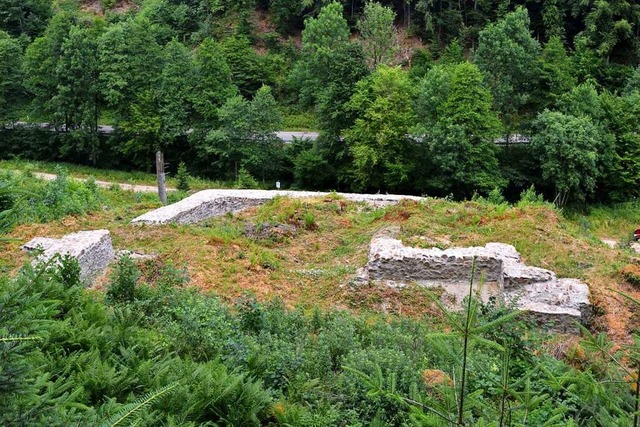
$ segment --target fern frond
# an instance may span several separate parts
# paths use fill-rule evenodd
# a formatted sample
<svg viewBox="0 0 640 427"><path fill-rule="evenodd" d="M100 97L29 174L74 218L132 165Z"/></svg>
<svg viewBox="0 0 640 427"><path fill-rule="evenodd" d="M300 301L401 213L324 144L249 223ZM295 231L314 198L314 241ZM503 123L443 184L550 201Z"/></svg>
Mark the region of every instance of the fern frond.
<svg viewBox="0 0 640 427"><path fill-rule="evenodd" d="M0 337L0 343L7 342L13 342L32 341L36 341L41 340L41 337L35 336L28 336L10 335L6 335L8 336Z"/></svg>
<svg viewBox="0 0 640 427"><path fill-rule="evenodd" d="M169 393L178 386L178 383L174 383L147 394L133 403L123 406L118 413L115 414L102 424L103 427L119 427L127 425L134 425L135 419L140 413L144 409L163 396Z"/></svg>

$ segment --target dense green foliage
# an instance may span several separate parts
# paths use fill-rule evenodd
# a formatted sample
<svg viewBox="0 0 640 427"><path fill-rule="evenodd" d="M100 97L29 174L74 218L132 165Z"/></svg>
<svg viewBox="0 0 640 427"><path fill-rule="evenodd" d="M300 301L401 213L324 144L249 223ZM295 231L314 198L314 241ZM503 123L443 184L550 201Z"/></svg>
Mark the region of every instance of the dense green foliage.
<svg viewBox="0 0 640 427"><path fill-rule="evenodd" d="M9 172L0 172L0 190L3 190L4 194L0 193L0 211L11 211L12 223L22 223L45 222L71 215L80 215L101 208L101 200L97 187L93 181L81 182L68 179L65 171L60 169L55 180L51 181L43 181L37 180L27 174L16 174Z"/></svg>
<svg viewBox="0 0 640 427"><path fill-rule="evenodd" d="M575 186L566 203L617 202L637 196L640 185L637 96L640 89L640 5L630 0L600 1L407 1L218 1L139 0L134 7L129 2L101 1L102 14L92 14L83 2L3 1L0 5L0 120L8 129L0 134L1 155L64 160L125 168L151 169L154 150L163 150L172 173L184 161L191 173L216 179L237 179L240 168L267 187L277 180L290 187L322 189L398 191L465 198L500 188L511 199L533 184L552 201L565 186L544 165L540 149L530 143L512 149L509 135L525 135L524 140L549 140L549 126L541 126L546 110L589 122L597 132L598 146L588 187ZM315 143L283 145L272 136L283 117L312 118L307 124L316 123L321 136ZM16 120L49 122L56 131L47 134L10 129ZM394 74L399 84L390 84L382 94L373 83L384 74ZM116 133L100 134L99 123L116 126ZM577 144L580 158L589 157L589 147ZM265 87L269 87L272 99L263 103Z"/></svg>
<svg viewBox="0 0 640 427"><path fill-rule="evenodd" d="M602 336L589 336L565 359L581 369L545 354L534 335L524 338L525 326L513 319L513 315L488 306L470 305L472 315L447 315L453 333L435 335L431 321L355 316L342 311L306 313L286 310L280 302L262 304L247 296L237 301L233 311L216 299L181 287L188 279L182 270L166 265L154 273L154 283L140 283L138 267L127 257L120 260L109 282L105 303L100 293L88 293L80 282L78 265L68 257L55 264L26 267L13 279L2 277L0 323L0 421L5 425L115 425L115 420L140 425L286 425L290 426L381 425L452 425L444 419L459 419L470 425L495 425L499 418L507 425L588 425L626 425L633 416L633 392L624 377L629 375L625 368L608 362L610 357L621 357ZM467 358L465 396L461 413L458 408L461 358ZM466 336L472 344L464 354L459 339Z"/></svg>

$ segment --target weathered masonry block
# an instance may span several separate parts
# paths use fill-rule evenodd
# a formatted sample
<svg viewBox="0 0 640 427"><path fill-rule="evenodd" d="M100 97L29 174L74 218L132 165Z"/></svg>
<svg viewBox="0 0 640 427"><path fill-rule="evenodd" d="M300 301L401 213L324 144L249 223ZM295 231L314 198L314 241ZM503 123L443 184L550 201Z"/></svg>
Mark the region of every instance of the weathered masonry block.
<svg viewBox="0 0 640 427"><path fill-rule="evenodd" d="M42 251L33 262L48 261L57 254L64 255L69 255L77 259L81 270L80 277L83 282L87 283L106 268L115 256L109 231L107 230L95 230L91 231L82 231L66 235L59 239L38 237L33 239L22 246L23 250L30 251Z"/></svg>

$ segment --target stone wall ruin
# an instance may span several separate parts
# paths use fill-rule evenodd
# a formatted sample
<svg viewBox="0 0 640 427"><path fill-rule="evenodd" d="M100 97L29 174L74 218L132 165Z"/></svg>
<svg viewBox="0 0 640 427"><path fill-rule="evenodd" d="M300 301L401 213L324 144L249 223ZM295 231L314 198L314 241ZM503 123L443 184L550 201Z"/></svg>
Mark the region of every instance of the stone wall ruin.
<svg viewBox="0 0 640 427"><path fill-rule="evenodd" d="M82 231L66 235L60 238L50 238L36 237L22 246L22 249L26 251L40 251L33 263L46 262L52 259L56 254L65 255L69 255L77 259L81 270L80 275L80 279L86 283L104 270L115 257L115 253L112 244L110 234L108 230L94 230L92 231Z"/></svg>
<svg viewBox="0 0 640 427"><path fill-rule="evenodd" d="M360 280L380 282L390 286L403 286L413 283L427 287L443 289L443 301L450 309L460 309L462 301L468 294L472 268L475 259L474 290L480 290L478 297L486 303L491 298L527 313L532 320L550 330L567 333L579 333L576 322L588 323L591 313L588 286L576 279L558 279L553 271L525 265L521 260L520 255L513 246L500 243L490 243L482 247L453 248L444 250L437 248L423 249L404 246L401 241L390 237L374 237L371 243L368 263L361 273ZM481 276L484 283L481 287Z"/></svg>
<svg viewBox="0 0 640 427"><path fill-rule="evenodd" d="M278 196L297 198L325 197L335 194L347 200L364 202L379 206L397 203L404 199L423 200L419 197L398 195L378 194L373 195L345 193L335 193L300 191L243 190L231 189L216 189L214 190L204 190L194 194L176 203L151 211L132 220L132 224L151 224L155 225L171 223L186 224L192 224L229 213L237 212L247 208L258 206Z"/></svg>

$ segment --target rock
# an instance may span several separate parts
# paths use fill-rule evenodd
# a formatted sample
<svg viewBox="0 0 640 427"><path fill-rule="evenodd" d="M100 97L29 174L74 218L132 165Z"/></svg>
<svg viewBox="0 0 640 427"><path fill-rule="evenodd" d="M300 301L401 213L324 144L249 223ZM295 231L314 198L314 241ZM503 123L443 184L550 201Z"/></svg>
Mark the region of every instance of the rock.
<svg viewBox="0 0 640 427"><path fill-rule="evenodd" d="M519 253L514 246L502 243L489 242L485 246L485 248L495 254L499 258L503 259L504 261L508 261L518 263L522 260Z"/></svg>
<svg viewBox="0 0 640 427"><path fill-rule="evenodd" d="M631 244L630 242L630 247L634 252L639 253L640 253L640 243L636 242L632 242Z"/></svg>
<svg viewBox="0 0 640 427"><path fill-rule="evenodd" d="M378 194L374 195L341 193L330 193L295 191L240 190L234 189L218 189L201 191L178 202L171 205L165 206L140 216L132 220L132 224L161 224L172 223L187 224L196 223L214 217L260 205L277 196L296 198L325 197L335 194L351 201L363 201L377 206L393 204L405 199L420 201L423 198L411 196Z"/></svg>
<svg viewBox="0 0 640 427"><path fill-rule="evenodd" d="M120 250L116 252L115 257L119 258L123 256L129 256L132 260L137 261L141 261L152 260L158 258L158 255L154 254L146 254L138 252L127 250Z"/></svg>
<svg viewBox="0 0 640 427"><path fill-rule="evenodd" d="M507 290L520 287L521 286L535 283L555 281L556 277L552 271L537 267L527 266L521 263L517 263L505 262L503 272L504 289Z"/></svg>
<svg viewBox="0 0 640 427"><path fill-rule="evenodd" d="M113 260L115 255L112 244L110 234L108 230L96 230L92 231L82 231L64 236L58 239L37 237L23 245L23 250L32 251L38 250L42 251L33 262L48 261L57 254L64 255L68 254L77 259L81 269L80 278L83 282L88 282L104 269Z"/></svg>
<svg viewBox="0 0 640 427"><path fill-rule="evenodd" d="M475 259L474 290L478 291L481 278L485 281L478 296L485 303L491 298L512 305L517 309L524 311L532 320L548 329L565 333L580 333L576 322L589 323L591 316L588 286L576 279L557 279L555 273L549 270L525 265L515 247L500 243L489 243L483 247L454 248L443 250L436 248L423 249L404 246L401 241L388 237L373 237L370 246L369 261L364 269L358 271L357 283L376 281L392 287L400 287L412 283L427 287L438 287L444 291L442 301L449 309L462 309L461 303L468 294L472 267Z"/></svg>
<svg viewBox="0 0 640 427"><path fill-rule="evenodd" d="M579 333L579 329L576 323L590 324L592 313L589 297L589 289L587 285L576 279L555 279L545 282L528 284L505 293L505 298L508 303L514 304L515 308L527 312L530 318L537 323L559 332L570 333Z"/></svg>
<svg viewBox="0 0 640 427"><path fill-rule="evenodd" d="M602 243L613 249L617 248L618 247L618 243L616 240L608 239L601 239Z"/></svg>

